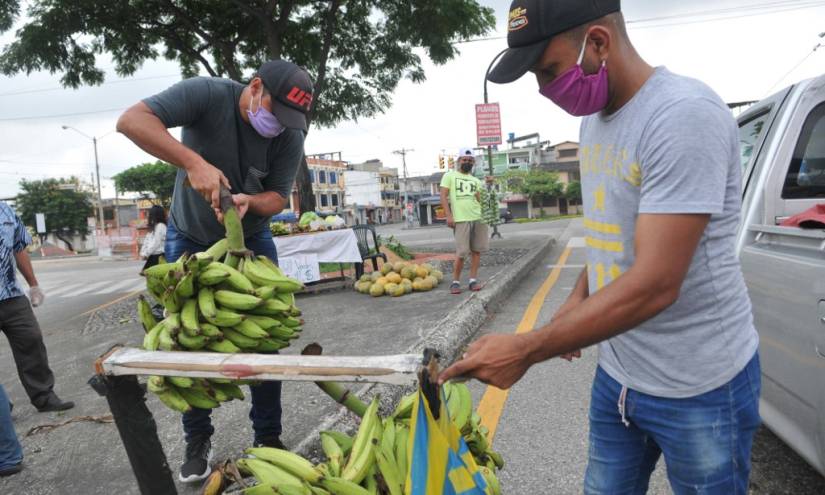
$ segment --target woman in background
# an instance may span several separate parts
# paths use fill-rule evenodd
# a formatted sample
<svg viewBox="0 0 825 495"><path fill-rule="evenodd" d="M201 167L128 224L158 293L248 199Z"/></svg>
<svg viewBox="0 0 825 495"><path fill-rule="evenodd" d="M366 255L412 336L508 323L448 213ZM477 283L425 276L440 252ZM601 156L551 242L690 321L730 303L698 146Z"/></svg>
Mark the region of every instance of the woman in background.
<svg viewBox="0 0 825 495"><path fill-rule="evenodd" d="M140 256L147 261L143 267L144 270L159 263L160 259L163 255L167 229L165 211L163 207L158 205L153 205L148 214L148 225L149 233L145 236L141 249Z"/></svg>

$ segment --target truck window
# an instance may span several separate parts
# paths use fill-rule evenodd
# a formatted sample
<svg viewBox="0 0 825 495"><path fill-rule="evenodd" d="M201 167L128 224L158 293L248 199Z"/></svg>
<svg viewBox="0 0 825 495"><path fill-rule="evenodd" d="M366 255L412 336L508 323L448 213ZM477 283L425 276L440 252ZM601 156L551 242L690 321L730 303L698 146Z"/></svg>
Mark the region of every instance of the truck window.
<svg viewBox="0 0 825 495"><path fill-rule="evenodd" d="M770 108L766 108L764 111L744 122L739 125L740 155L743 177L746 177L747 168L752 158L753 153L764 129L769 116Z"/></svg>
<svg viewBox="0 0 825 495"><path fill-rule="evenodd" d="M782 194L782 199L796 199L825 198L825 102L813 109L808 116L803 127L793 155L783 187Z"/></svg>

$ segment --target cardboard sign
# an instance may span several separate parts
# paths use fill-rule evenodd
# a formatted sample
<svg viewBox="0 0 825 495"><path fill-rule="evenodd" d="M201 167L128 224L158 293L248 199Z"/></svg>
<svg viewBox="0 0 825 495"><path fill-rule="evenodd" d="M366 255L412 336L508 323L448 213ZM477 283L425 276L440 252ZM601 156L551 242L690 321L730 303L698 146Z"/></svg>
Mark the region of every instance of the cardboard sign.
<svg viewBox="0 0 825 495"><path fill-rule="evenodd" d="M320 270L317 255L311 252L310 254L298 254L286 257L278 256L278 265L287 276L297 279L305 283L321 280Z"/></svg>

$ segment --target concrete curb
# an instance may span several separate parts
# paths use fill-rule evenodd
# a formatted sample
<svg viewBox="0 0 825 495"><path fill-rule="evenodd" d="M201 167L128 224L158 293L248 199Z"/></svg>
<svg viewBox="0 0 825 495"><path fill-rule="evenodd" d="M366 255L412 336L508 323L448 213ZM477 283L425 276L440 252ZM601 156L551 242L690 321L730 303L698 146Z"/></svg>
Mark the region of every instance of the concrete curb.
<svg viewBox="0 0 825 495"><path fill-rule="evenodd" d="M440 361L445 365L454 361L492 313L507 299L517 284L547 256L555 244L556 239L551 237L518 259L509 270L503 270L488 280L484 290L474 294L449 313L427 334L417 343L402 352L407 353L422 353L425 348L435 348L441 355ZM342 407L337 412L327 418L294 447L293 451L302 455L312 457L320 457L317 448L319 433L324 430L353 431L358 423L350 412ZM382 410L389 411L408 390L402 387L379 384L367 384L354 391L357 396L363 398L380 394Z"/></svg>

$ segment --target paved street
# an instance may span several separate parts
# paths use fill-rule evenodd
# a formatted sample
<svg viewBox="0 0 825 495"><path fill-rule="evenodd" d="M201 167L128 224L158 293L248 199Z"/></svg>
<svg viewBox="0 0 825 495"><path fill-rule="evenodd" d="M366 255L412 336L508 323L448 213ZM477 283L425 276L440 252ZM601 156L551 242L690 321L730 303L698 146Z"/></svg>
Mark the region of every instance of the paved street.
<svg viewBox="0 0 825 495"><path fill-rule="evenodd" d="M0 494L135 493L134 480L113 425L77 424L22 438L32 426L61 421L77 415L99 415L108 413L105 401L94 394L84 381L92 374L91 361L115 342L138 343L141 333L133 320L133 299L116 302L140 287L139 262L98 261L92 258L38 262L34 267L47 294L47 304L36 310L45 334L59 393L79 406L65 415L37 414L27 401L15 373L6 343L0 344L0 374L15 406L14 423L24 444L27 469L23 474L0 482ZM505 495L580 494L587 450L587 413L590 383L595 366L595 350L586 349L583 358L573 363L557 360L535 367L503 400L484 400L486 409L501 413L495 432L494 447L504 455L508 465L501 475ZM464 298L444 297L445 286L433 292L413 295L413 299L372 299L347 291L300 298L308 322L303 336L288 352L295 353L306 343L320 341L328 354L374 354L404 352ZM502 225L503 240L493 240L493 249L527 249L551 235L557 240L555 247L482 328L481 332L512 332L522 321L546 322L567 296L585 259L578 240L582 235L580 220ZM766 429L760 431L754 448L752 494L825 494L825 480ZM311 384L289 384L284 386L285 442L294 448L338 408ZM246 418L248 403L225 406L215 412L217 459L238 454L248 443L252 431ZM383 236L393 235L414 250L450 248L453 234L445 227L406 230L394 224L377 229ZM148 397L170 465L176 470L183 455L178 415L167 410L152 396ZM649 494L670 494L662 462L653 477ZM482 276L489 277L507 265L482 266ZM471 386L477 403L488 389L475 382ZM533 315L527 310L530 300L539 299ZM113 303L92 317L85 312ZM195 489L181 487L181 493L195 493ZM369 311L352 311L353 307L369 307ZM559 260L570 247L563 264Z"/></svg>

